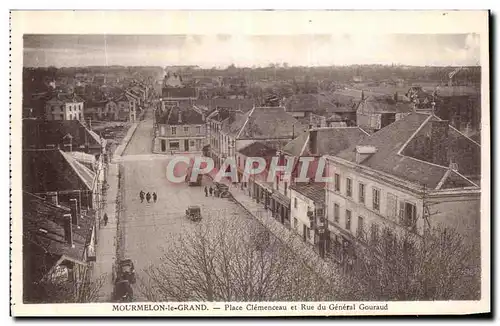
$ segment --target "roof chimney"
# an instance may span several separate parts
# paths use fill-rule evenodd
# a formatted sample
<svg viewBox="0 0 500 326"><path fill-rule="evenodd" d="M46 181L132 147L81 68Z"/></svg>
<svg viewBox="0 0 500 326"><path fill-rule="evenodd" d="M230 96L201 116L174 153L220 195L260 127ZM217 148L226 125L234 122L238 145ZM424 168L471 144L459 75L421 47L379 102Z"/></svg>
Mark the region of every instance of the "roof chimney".
<svg viewBox="0 0 500 326"><path fill-rule="evenodd" d="M317 132L319 131L315 130L310 130L309 133L309 151L311 155L317 155L318 150L317 139L318 137Z"/></svg>
<svg viewBox="0 0 500 326"><path fill-rule="evenodd" d="M74 246L73 241L72 219L72 215L70 214L65 214L63 215L64 221L63 220L64 230L64 238L67 244L68 244L72 247Z"/></svg>
<svg viewBox="0 0 500 326"><path fill-rule="evenodd" d="M57 192L48 192L46 195L47 200L55 205L58 205L58 196Z"/></svg>
<svg viewBox="0 0 500 326"><path fill-rule="evenodd" d="M448 157L448 141L449 121L445 120L438 120L434 121L430 121L430 129L431 127L430 136L430 144L429 149L431 152L429 153L431 157L432 163L444 166L446 166L449 164Z"/></svg>
<svg viewBox="0 0 500 326"><path fill-rule="evenodd" d="M79 222L80 214L79 210L78 203L77 199L70 199L70 209L72 217L72 224L78 226L79 226Z"/></svg>
<svg viewBox="0 0 500 326"><path fill-rule="evenodd" d="M359 164L360 164L367 159L377 152L377 148L374 146L356 146L356 163Z"/></svg>
<svg viewBox="0 0 500 326"><path fill-rule="evenodd" d="M181 124L182 122L182 112L179 111L178 114L178 123Z"/></svg>

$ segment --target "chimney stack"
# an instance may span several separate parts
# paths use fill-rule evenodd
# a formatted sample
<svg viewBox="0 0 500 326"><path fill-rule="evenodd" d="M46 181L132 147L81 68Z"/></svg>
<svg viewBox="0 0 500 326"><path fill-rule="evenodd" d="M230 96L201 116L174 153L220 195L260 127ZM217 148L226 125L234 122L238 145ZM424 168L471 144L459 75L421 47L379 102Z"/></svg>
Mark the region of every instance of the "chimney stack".
<svg viewBox="0 0 500 326"><path fill-rule="evenodd" d="M58 196L57 192L49 192L48 194L47 192L47 197L48 201L49 201L55 205L56 205L60 204L58 202Z"/></svg>
<svg viewBox="0 0 500 326"><path fill-rule="evenodd" d="M315 130L310 130L309 133L309 150L310 154L315 155L316 155L318 151L317 140L318 137L317 132L319 131Z"/></svg>
<svg viewBox="0 0 500 326"><path fill-rule="evenodd" d="M430 133L430 154L432 163L444 166L448 166L449 163L448 158L448 141L449 121L445 120L439 120L437 121L430 121L431 132Z"/></svg>
<svg viewBox="0 0 500 326"><path fill-rule="evenodd" d="M70 214L65 214L63 215L64 221L63 220L64 230L64 236L66 243L70 245L72 247L74 246L73 241L72 219L72 215Z"/></svg>
<svg viewBox="0 0 500 326"><path fill-rule="evenodd" d="M181 124L182 122L182 114L180 110L178 113L178 123Z"/></svg>
<svg viewBox="0 0 500 326"><path fill-rule="evenodd" d="M72 219L72 224L79 226L79 221L80 215L79 210L78 203L77 199L70 199L70 207Z"/></svg>

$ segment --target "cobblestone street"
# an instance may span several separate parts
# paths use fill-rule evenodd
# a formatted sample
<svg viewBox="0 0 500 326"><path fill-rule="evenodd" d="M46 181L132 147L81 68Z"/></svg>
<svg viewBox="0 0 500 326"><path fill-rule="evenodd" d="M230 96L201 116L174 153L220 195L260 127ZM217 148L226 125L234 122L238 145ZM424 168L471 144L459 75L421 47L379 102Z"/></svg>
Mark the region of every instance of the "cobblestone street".
<svg viewBox="0 0 500 326"><path fill-rule="evenodd" d="M159 264L163 250L170 250L173 242L182 233L185 228L189 229L195 223L185 218L185 211L189 205L199 205L204 219L222 214L230 214L238 218L250 218L249 214L239 205L227 199L211 197L205 197L204 186L211 183L211 178L204 178L201 187L189 187L186 183L174 184L166 180L166 168L171 157L151 154L152 120L147 120L140 123L123 156L120 160L123 167L122 192L123 203L120 218L121 229L123 237L120 244L122 256L134 260L138 276L138 280L134 290L135 302L144 299L139 291L141 279L145 277L143 270L152 264ZM140 202L139 194L141 190L152 193L156 192L158 196L158 202L154 203Z"/></svg>

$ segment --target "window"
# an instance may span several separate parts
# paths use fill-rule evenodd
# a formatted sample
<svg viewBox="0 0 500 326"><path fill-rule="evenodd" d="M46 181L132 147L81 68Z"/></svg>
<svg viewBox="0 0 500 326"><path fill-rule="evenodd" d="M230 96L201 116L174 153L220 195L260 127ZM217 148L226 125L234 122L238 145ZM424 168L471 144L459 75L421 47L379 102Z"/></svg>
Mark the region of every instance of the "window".
<svg viewBox="0 0 500 326"><path fill-rule="evenodd" d="M184 128L184 133L188 133L189 132L189 128L190 127L186 126Z"/></svg>
<svg viewBox="0 0 500 326"><path fill-rule="evenodd" d="M373 203L373 209L377 211L381 210L380 209L380 190L376 188L373 188L373 199L372 197Z"/></svg>
<svg viewBox="0 0 500 326"><path fill-rule="evenodd" d="M357 237L363 240L365 239L364 222L364 218L362 216L358 216L357 234Z"/></svg>
<svg viewBox="0 0 500 326"><path fill-rule="evenodd" d="M195 144L194 140L190 140L190 146L193 147L195 146Z"/></svg>
<svg viewBox="0 0 500 326"><path fill-rule="evenodd" d="M348 178L346 178L346 196L351 197L352 197L352 179Z"/></svg>
<svg viewBox="0 0 500 326"><path fill-rule="evenodd" d="M334 205L334 221L337 223L339 223L340 215L340 208L338 204L336 202Z"/></svg>
<svg viewBox="0 0 500 326"><path fill-rule="evenodd" d="M171 133L172 135L176 135L176 127L171 127Z"/></svg>
<svg viewBox="0 0 500 326"><path fill-rule="evenodd" d="M370 239L372 244L377 244L379 240L379 226L375 223L374 222L371 226L371 234Z"/></svg>
<svg viewBox="0 0 500 326"><path fill-rule="evenodd" d="M201 126L197 126L196 129L197 134L201 134Z"/></svg>
<svg viewBox="0 0 500 326"><path fill-rule="evenodd" d="M298 207L298 203L297 198L294 198L294 208L297 209Z"/></svg>
<svg viewBox="0 0 500 326"><path fill-rule="evenodd" d="M298 222L297 218L294 218L293 221L294 222L293 227L296 229L298 226Z"/></svg>
<svg viewBox="0 0 500 326"><path fill-rule="evenodd" d="M172 150L179 150L180 146L178 141L170 141L169 144L169 148Z"/></svg>
<svg viewBox="0 0 500 326"><path fill-rule="evenodd" d="M397 197L391 193L387 193L387 215L391 220L396 221L398 216Z"/></svg>
<svg viewBox="0 0 500 326"><path fill-rule="evenodd" d="M351 229L351 218L352 214L350 210L346 210L346 229L350 231Z"/></svg>
<svg viewBox="0 0 500 326"><path fill-rule="evenodd" d="M365 202L365 185L363 183L359 183L359 193L358 191L359 197L359 202L364 204Z"/></svg>
<svg viewBox="0 0 500 326"><path fill-rule="evenodd" d="M335 172L334 179L334 186L335 191L340 191L340 175L336 173Z"/></svg>
<svg viewBox="0 0 500 326"><path fill-rule="evenodd" d="M404 226L408 227L414 230L416 229L416 207L414 204L403 201L400 201L399 206L399 213L400 223Z"/></svg>

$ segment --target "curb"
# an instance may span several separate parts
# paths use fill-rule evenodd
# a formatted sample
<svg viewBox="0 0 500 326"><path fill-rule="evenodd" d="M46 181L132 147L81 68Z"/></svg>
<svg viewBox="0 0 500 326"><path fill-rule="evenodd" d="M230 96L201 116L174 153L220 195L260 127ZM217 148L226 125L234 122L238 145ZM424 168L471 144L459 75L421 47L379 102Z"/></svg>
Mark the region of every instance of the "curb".
<svg viewBox="0 0 500 326"><path fill-rule="evenodd" d="M131 139L135 133L139 124L140 123L134 123L129 129L121 144L118 146L113 154L113 159L117 158L122 156L129 143Z"/></svg>

